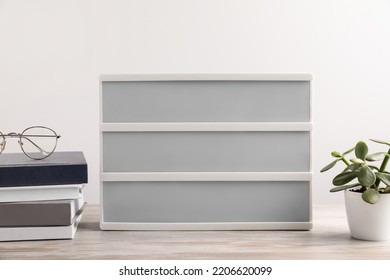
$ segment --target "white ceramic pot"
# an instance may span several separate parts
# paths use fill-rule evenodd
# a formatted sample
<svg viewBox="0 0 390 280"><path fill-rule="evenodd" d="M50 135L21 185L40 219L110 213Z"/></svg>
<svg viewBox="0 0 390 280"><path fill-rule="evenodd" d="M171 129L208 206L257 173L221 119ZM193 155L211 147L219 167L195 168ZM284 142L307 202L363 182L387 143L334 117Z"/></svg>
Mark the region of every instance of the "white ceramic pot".
<svg viewBox="0 0 390 280"><path fill-rule="evenodd" d="M352 237L358 239L374 241L390 240L390 194L382 194L380 200L375 204L369 204L363 201L361 197L361 193L354 192L347 190L345 192L345 199L347 216L348 222Z"/></svg>

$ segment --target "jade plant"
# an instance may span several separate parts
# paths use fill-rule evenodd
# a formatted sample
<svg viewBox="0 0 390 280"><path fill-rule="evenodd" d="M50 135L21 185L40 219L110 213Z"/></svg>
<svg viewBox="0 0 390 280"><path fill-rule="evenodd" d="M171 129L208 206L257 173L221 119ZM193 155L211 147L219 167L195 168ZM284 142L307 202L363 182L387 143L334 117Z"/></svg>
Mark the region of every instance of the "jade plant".
<svg viewBox="0 0 390 280"><path fill-rule="evenodd" d="M360 140L355 147L343 153L341 153L334 151L330 154L336 159L320 170L324 172L334 167L339 161L346 165L342 172L335 177L332 182L335 187L330 190L330 192L336 192L350 189L352 191L358 192L362 194L362 198L366 203L374 204L378 202L381 196L381 194L390 193L390 173L386 169L390 156L390 149L386 152L379 152L371 154L368 154L368 147L366 143ZM370 139L372 141L383 145L390 146L390 143L378 140ZM354 151L355 157L348 160L346 156Z"/></svg>

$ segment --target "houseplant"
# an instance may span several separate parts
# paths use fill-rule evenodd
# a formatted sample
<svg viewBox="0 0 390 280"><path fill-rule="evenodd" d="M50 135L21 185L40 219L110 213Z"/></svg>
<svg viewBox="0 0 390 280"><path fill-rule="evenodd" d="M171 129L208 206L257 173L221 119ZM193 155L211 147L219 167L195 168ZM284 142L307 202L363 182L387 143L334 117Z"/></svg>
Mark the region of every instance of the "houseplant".
<svg viewBox="0 0 390 280"><path fill-rule="evenodd" d="M341 172L333 178L333 184L335 187L330 190L331 192L344 191L348 222L352 236L358 239L371 240L385 240L390 239L390 174L386 169L388 163L390 158L390 143L378 140L370 139L372 141L389 147L387 152L380 152L369 154L367 144L362 141L358 142L355 147L343 153L335 151L330 154L336 159L323 168L320 172L324 172L334 167L337 163L342 162L345 166ZM348 160L346 156L354 151L355 156Z"/></svg>

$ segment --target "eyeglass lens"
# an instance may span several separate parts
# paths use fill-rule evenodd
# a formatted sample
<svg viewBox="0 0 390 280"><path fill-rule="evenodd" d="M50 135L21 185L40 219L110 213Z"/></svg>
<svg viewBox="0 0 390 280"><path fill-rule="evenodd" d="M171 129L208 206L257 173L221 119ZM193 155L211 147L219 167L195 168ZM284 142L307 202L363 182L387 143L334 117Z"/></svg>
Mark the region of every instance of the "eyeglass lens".
<svg viewBox="0 0 390 280"><path fill-rule="evenodd" d="M20 138L19 142L24 153L29 157L33 159L42 159L49 156L55 149L57 144L57 134L52 130L45 127L37 126L35 127L31 127L23 131Z"/></svg>
<svg viewBox="0 0 390 280"><path fill-rule="evenodd" d="M6 144L4 136L0 131L0 154L1 154L5 147L5 142Z"/></svg>

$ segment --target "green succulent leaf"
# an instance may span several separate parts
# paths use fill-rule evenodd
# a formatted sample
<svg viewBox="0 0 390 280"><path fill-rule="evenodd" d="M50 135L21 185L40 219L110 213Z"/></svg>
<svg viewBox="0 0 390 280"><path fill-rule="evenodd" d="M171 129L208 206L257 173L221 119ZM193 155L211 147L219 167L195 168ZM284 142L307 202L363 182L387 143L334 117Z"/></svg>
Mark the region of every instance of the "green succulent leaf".
<svg viewBox="0 0 390 280"><path fill-rule="evenodd" d="M348 166L348 167L349 170L353 171L357 171L360 167L362 165L358 164L353 164L355 163L351 164Z"/></svg>
<svg viewBox="0 0 390 280"><path fill-rule="evenodd" d="M368 153L368 147L366 143L362 141L361 141L357 143L355 147L355 153L356 157L362 160L366 160L365 159Z"/></svg>
<svg viewBox="0 0 390 280"><path fill-rule="evenodd" d="M354 184L341 186L335 187L330 190L330 192L336 192L340 191L345 190L359 186L362 186L358 183L356 183Z"/></svg>
<svg viewBox="0 0 390 280"><path fill-rule="evenodd" d="M351 164L344 169L343 172L350 171L358 171L358 169L362 166L359 164L355 164L353 163Z"/></svg>
<svg viewBox="0 0 390 280"><path fill-rule="evenodd" d="M376 161L383 160L388 154L384 152L377 152L379 153L374 153L367 156L366 159L368 161Z"/></svg>
<svg viewBox="0 0 390 280"><path fill-rule="evenodd" d="M342 152L342 156L344 156L350 153L355 150L355 147L352 148L343 153Z"/></svg>
<svg viewBox="0 0 390 280"><path fill-rule="evenodd" d="M389 186L387 187L384 189L383 189L381 193L390 193L390 187Z"/></svg>
<svg viewBox="0 0 390 280"><path fill-rule="evenodd" d="M375 170L379 171L379 168L375 166L371 165L368 165L370 168Z"/></svg>
<svg viewBox="0 0 390 280"><path fill-rule="evenodd" d="M357 178L358 174L358 172L345 172L338 174L333 180L333 184L336 186L340 186L344 185L348 183L354 179Z"/></svg>
<svg viewBox="0 0 390 280"><path fill-rule="evenodd" d="M366 202L372 204L374 204L378 202L379 200L381 195L380 194L377 190L373 189L368 189L362 193L362 199Z"/></svg>
<svg viewBox="0 0 390 280"><path fill-rule="evenodd" d="M336 158L340 158L342 156L339 152L335 151L334 150L331 154L332 156Z"/></svg>
<svg viewBox="0 0 390 280"><path fill-rule="evenodd" d="M390 146L390 143L380 140L372 139L370 139L371 141L382 144Z"/></svg>
<svg viewBox="0 0 390 280"><path fill-rule="evenodd" d="M361 158L354 158L349 161L353 162L355 164L360 166L361 165L365 164L365 161L360 159Z"/></svg>
<svg viewBox="0 0 390 280"><path fill-rule="evenodd" d="M336 165L336 163L340 160L336 160L327 165L323 168L319 171L321 172L324 172L330 169Z"/></svg>
<svg viewBox="0 0 390 280"><path fill-rule="evenodd" d="M387 185L385 186L390 186L390 174L379 172L377 172L376 175L376 177L380 180L385 184Z"/></svg>
<svg viewBox="0 0 390 280"><path fill-rule="evenodd" d="M360 171L359 173L358 171L358 180L360 184L364 187L370 187L374 184L376 180L376 176L375 174L369 166L365 165L363 165Z"/></svg>

